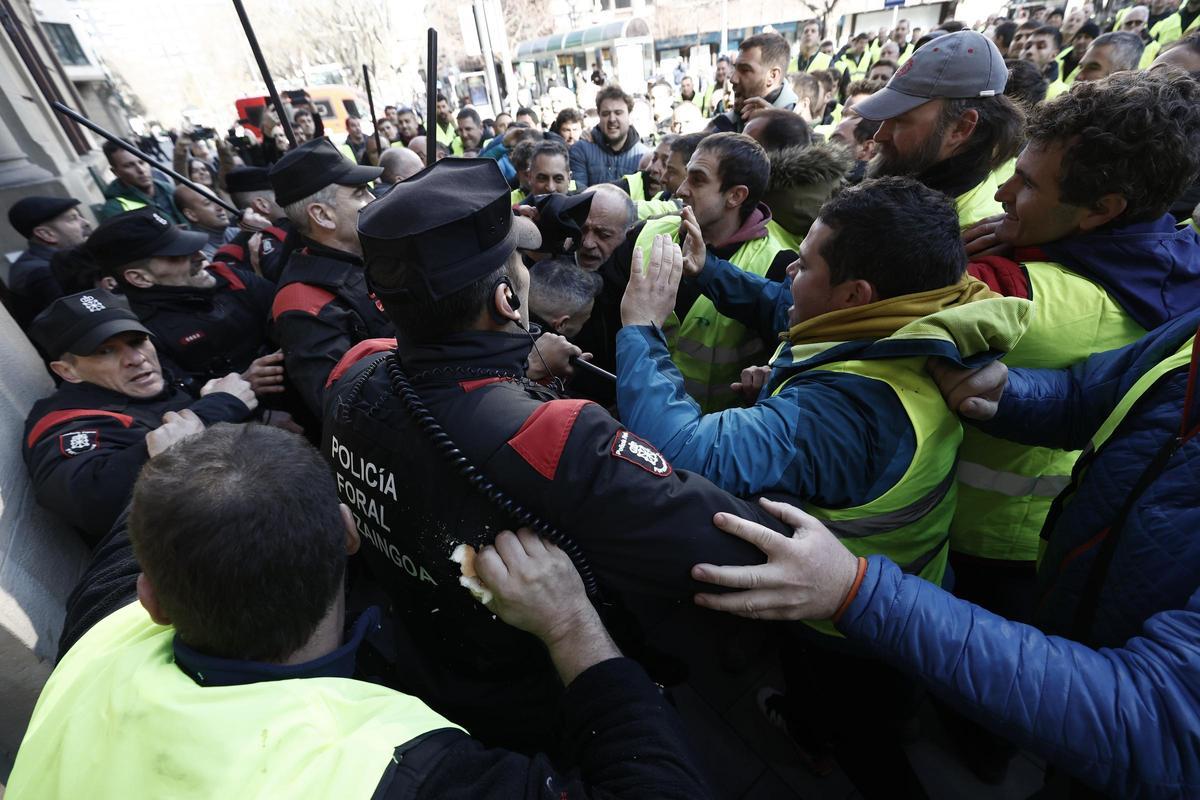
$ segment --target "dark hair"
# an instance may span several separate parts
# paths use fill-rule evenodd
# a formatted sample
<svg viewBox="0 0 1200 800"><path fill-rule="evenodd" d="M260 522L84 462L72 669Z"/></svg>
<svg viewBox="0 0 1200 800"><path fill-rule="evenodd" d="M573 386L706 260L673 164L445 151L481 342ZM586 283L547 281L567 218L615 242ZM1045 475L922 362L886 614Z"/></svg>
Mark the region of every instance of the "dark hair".
<svg viewBox="0 0 1200 800"><path fill-rule="evenodd" d="M300 436L260 424L235 425L220 423L150 459L143 467L134 486L128 532L136 558L183 642L209 655L240 660L279 662L305 645L340 591L346 563L345 529L330 465Z"/></svg>
<svg viewBox="0 0 1200 800"><path fill-rule="evenodd" d="M74 247L55 250L51 256L49 264L50 271L62 290L63 297L94 289L103 272L100 266L94 260L85 243Z"/></svg>
<svg viewBox="0 0 1200 800"><path fill-rule="evenodd" d="M971 98L944 98L939 128L945 130L967 111L973 109L978 112L978 121L969 139L957 155L962 156L962 161L972 164L986 164L989 171L994 170L1017 155L1023 144L1022 130L1024 119L1023 111L1006 95L999 95L991 97Z"/></svg>
<svg viewBox="0 0 1200 800"><path fill-rule="evenodd" d="M447 98L442 91L437 92L435 102L449 102Z"/></svg>
<svg viewBox="0 0 1200 800"><path fill-rule="evenodd" d="M718 174L721 180L720 190L724 192L738 185L745 185L749 191L740 208L740 215L744 221L761 200L769 184L770 172L770 163L765 151L757 141L743 134L724 132L711 134L700 143L697 148L712 152L717 156Z"/></svg>
<svg viewBox="0 0 1200 800"><path fill-rule="evenodd" d="M596 94L595 101L596 110L599 110L604 101L620 100L625 103L629 111L633 111L633 99L616 84L609 84L603 88Z"/></svg>
<svg viewBox="0 0 1200 800"><path fill-rule="evenodd" d="M899 65L894 61L890 59L879 59L870 65L867 72L870 73L876 66L881 66L889 68L893 71L893 74L898 71Z"/></svg>
<svg viewBox="0 0 1200 800"><path fill-rule="evenodd" d="M1044 23L1031 18L1029 18L1019 24L1018 31L1027 30L1033 30L1042 27Z"/></svg>
<svg viewBox="0 0 1200 800"><path fill-rule="evenodd" d="M1017 23L1010 21L1005 21L997 26L993 33L993 38L1002 52L1006 51L1011 46L1014 36L1017 31L1018 27Z"/></svg>
<svg viewBox="0 0 1200 800"><path fill-rule="evenodd" d="M478 113L474 108L465 107L456 113L456 120L460 120L464 118L469 118L473 120L476 125L482 125L482 121Z"/></svg>
<svg viewBox="0 0 1200 800"><path fill-rule="evenodd" d="M819 79L812 74L800 72L798 73L790 73L787 77L791 84L793 91L797 96L798 100L807 104L811 107L812 102L818 98L822 91L822 85Z"/></svg>
<svg viewBox="0 0 1200 800"><path fill-rule="evenodd" d="M577 315L587 303L595 299L603 287L603 280L599 274L585 270L576 264L573 257L561 256L537 262L530 270L529 300L531 309L538 309L539 315L546 319L546 313L556 316L562 314Z"/></svg>
<svg viewBox="0 0 1200 800"><path fill-rule="evenodd" d="M790 47L786 39L778 33L766 32L747 37L739 45L739 51L744 51L754 48L760 49L760 60L767 68L778 67L781 71L786 72L791 58Z"/></svg>
<svg viewBox="0 0 1200 800"><path fill-rule="evenodd" d="M563 124L572 123L576 123L583 124L583 116L579 110L572 107L561 109L554 122L554 127L556 131L560 129Z"/></svg>
<svg viewBox="0 0 1200 800"><path fill-rule="evenodd" d="M713 134L710 132L698 132L694 133L681 135L670 144L670 152L673 154L679 153L685 164L689 161L695 150L702 141Z"/></svg>
<svg viewBox="0 0 1200 800"><path fill-rule="evenodd" d="M810 25L817 25L819 35L821 31L821 24L819 20L815 18L810 18L799 22L796 29L802 34L805 28Z"/></svg>
<svg viewBox="0 0 1200 800"><path fill-rule="evenodd" d="M111 164L113 155L124 150L120 147L115 141L106 140L102 147L102 152Z"/></svg>
<svg viewBox="0 0 1200 800"><path fill-rule="evenodd" d="M515 281L515 277L508 274L506 265L467 286L441 299L425 302L403 303L392 301L385 292L380 295L385 311L403 337L412 342L436 342L452 334L468 330L472 327L491 302L492 294L498 282L506 276Z"/></svg>
<svg viewBox="0 0 1200 800"><path fill-rule="evenodd" d="M1081 34L1088 36L1093 40L1099 36L1101 32L1098 24L1091 20L1087 20L1078 30L1075 35L1077 37Z"/></svg>
<svg viewBox="0 0 1200 800"><path fill-rule="evenodd" d="M528 116L540 122L540 117L534 109L527 107L519 107L516 113L516 117L524 116Z"/></svg>
<svg viewBox="0 0 1200 800"><path fill-rule="evenodd" d="M1048 88L1048 83L1040 70L1031 62L1020 59L1006 59L1004 63L1009 70L1008 78L1004 91L1004 95L1010 98L1027 112L1031 110L1045 99Z"/></svg>
<svg viewBox="0 0 1200 800"><path fill-rule="evenodd" d="M765 120L760 132L758 141L766 151L778 151L791 147L811 145L812 139L811 131L807 123L798 114L782 109L771 108L761 113L757 116Z"/></svg>
<svg viewBox="0 0 1200 800"><path fill-rule="evenodd" d="M967 28L966 24L957 20L952 19L944 21L938 25L938 28L946 33L952 33L959 32Z"/></svg>
<svg viewBox="0 0 1200 800"><path fill-rule="evenodd" d="M569 170L570 157L568 147L563 143L553 139L547 139L535 143L533 148L530 153L528 161L530 169L538 157L546 155L552 156L561 157L567 165Z"/></svg>
<svg viewBox="0 0 1200 800"><path fill-rule="evenodd" d="M847 98L857 94L873 94L883 88L887 83L876 78L873 80L864 78L852 82L847 86L846 93Z"/></svg>
<svg viewBox="0 0 1200 800"><path fill-rule="evenodd" d="M1044 24L1033 30L1029 38L1040 36L1049 36L1053 38L1056 48L1061 49L1062 43L1062 35L1059 28L1051 25Z"/></svg>
<svg viewBox="0 0 1200 800"><path fill-rule="evenodd" d="M305 108L301 108L295 110L293 114L293 122L298 121L300 117L305 116L312 117L312 112Z"/></svg>
<svg viewBox="0 0 1200 800"><path fill-rule="evenodd" d="M917 41L914 46L914 51L919 50L926 45L936 39L947 34L947 32L940 29L933 29L923 34Z"/></svg>
<svg viewBox="0 0 1200 800"><path fill-rule="evenodd" d="M825 203L817 219L833 233L819 251L829 266L831 285L858 278L870 282L883 299L946 287L960 280L966 268L967 258L961 238L958 216L953 203L946 195L908 177L884 177L865 181L840 193Z"/></svg>
<svg viewBox="0 0 1200 800"><path fill-rule="evenodd" d="M1145 46L1140 36L1130 32L1118 31L1103 34L1093 40L1089 46L1091 48L1106 46L1113 47L1111 60L1114 72L1137 69L1141 57Z"/></svg>
<svg viewBox="0 0 1200 800"><path fill-rule="evenodd" d="M392 110L397 110L397 107L394 105L388 105L384 107L385 114L389 109Z"/></svg>
<svg viewBox="0 0 1200 800"><path fill-rule="evenodd" d="M852 133L857 144L861 145L874 138L882 124L882 120L869 120L865 118L861 118L854 128Z"/></svg>
<svg viewBox="0 0 1200 800"><path fill-rule="evenodd" d="M1076 83L1071 91L1044 104L1033 112L1028 127L1028 139L1039 144L1062 143L1064 147L1059 186L1062 202L1089 209L1104 194L1115 193L1124 197L1128 207L1114 222L1129 224L1158 219L1195 179L1200 169L1200 85L1175 68L1146 72L1117 72L1097 82Z"/></svg>
<svg viewBox="0 0 1200 800"><path fill-rule="evenodd" d="M840 79L841 73L835 70L817 70L807 74L809 74L816 78L825 91L832 92Z"/></svg>
<svg viewBox="0 0 1200 800"><path fill-rule="evenodd" d="M509 159L513 166L518 172L522 172L530 168L532 160L532 156L533 152L541 141L533 139L523 139L515 145L509 155Z"/></svg>

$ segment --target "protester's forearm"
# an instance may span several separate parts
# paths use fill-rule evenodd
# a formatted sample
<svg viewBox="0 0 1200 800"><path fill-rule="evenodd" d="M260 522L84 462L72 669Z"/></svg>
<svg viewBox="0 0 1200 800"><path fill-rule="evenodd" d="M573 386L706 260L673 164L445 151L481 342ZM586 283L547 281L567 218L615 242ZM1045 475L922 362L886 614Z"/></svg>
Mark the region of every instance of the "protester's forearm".
<svg viewBox="0 0 1200 800"><path fill-rule="evenodd" d="M581 674L593 666L612 658L619 658L621 654L594 610L589 610L589 615L560 635L545 642L552 660L564 685L569 685Z"/></svg>
<svg viewBox="0 0 1200 800"><path fill-rule="evenodd" d="M700 289L714 304L720 313L757 332L764 341L774 341L780 332L787 327L787 308L791 304L787 281L770 281L763 277L743 270L730 262L718 258L710 250L706 257L704 269L696 279Z"/></svg>

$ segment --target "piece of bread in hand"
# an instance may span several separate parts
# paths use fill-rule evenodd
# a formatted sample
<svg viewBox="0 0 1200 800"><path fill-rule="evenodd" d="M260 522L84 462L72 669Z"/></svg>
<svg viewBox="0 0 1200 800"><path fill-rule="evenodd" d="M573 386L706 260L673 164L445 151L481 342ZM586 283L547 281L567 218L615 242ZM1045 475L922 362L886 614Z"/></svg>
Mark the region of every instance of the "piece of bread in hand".
<svg viewBox="0 0 1200 800"><path fill-rule="evenodd" d="M493 600L494 595L479 579L474 566L476 551L472 546L462 543L455 547L449 557L461 567L460 585L466 588L478 602L486 606Z"/></svg>

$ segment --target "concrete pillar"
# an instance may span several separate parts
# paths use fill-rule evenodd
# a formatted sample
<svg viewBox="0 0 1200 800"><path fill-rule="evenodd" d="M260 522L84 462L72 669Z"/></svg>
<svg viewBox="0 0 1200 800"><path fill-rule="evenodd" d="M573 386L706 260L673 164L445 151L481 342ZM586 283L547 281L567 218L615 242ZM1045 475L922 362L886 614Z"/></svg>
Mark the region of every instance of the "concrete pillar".
<svg viewBox="0 0 1200 800"><path fill-rule="evenodd" d="M33 348L7 312L0 308L0 419L0 710L0 764L15 755L37 698L53 666L65 612L65 601L87 565L89 551L77 534L37 503L22 458L21 438L25 419L34 401L53 392L53 382Z"/></svg>

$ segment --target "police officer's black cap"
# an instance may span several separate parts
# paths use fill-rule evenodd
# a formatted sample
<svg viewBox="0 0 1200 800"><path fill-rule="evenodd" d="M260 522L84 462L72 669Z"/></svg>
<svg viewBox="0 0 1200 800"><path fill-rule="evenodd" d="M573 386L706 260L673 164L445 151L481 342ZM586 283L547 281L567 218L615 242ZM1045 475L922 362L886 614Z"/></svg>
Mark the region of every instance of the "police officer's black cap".
<svg viewBox="0 0 1200 800"><path fill-rule="evenodd" d="M27 239L32 237L33 229L42 224L53 219L79 204L79 200L72 198L37 196L30 196L17 201L8 211L8 219L12 227L23 237Z"/></svg>
<svg viewBox="0 0 1200 800"><path fill-rule="evenodd" d="M29 331L31 337L51 359L57 359L67 352L81 356L91 355L100 345L113 336L127 332L151 333L132 311L126 299L100 288L57 299L34 319Z"/></svg>
<svg viewBox="0 0 1200 800"><path fill-rule="evenodd" d="M400 302L427 302L441 299L502 268L517 246L530 247L540 242L520 241L510 202L511 191L495 160L483 158L446 158L394 186L386 196L368 205L360 214L357 228L364 255L364 262L375 289Z"/></svg>
<svg viewBox="0 0 1200 800"><path fill-rule="evenodd" d="M264 167L244 166L234 168L227 173L225 179L226 190L232 193L238 193L260 191L272 191L273 189L269 176L268 169Z"/></svg>
<svg viewBox="0 0 1200 800"><path fill-rule="evenodd" d="M278 204L285 206L308 197L330 185L357 186L366 184L378 178L383 172L382 168L361 166L351 161L327 139L322 137L305 143L289 151L269 169L269 177Z"/></svg>
<svg viewBox="0 0 1200 800"><path fill-rule="evenodd" d="M166 257L191 255L202 249L208 243L207 235L201 232L186 231L176 226L154 209L144 208L122 214L105 221L88 238L86 247L95 261L102 269L107 271L144 258L159 256Z"/></svg>

